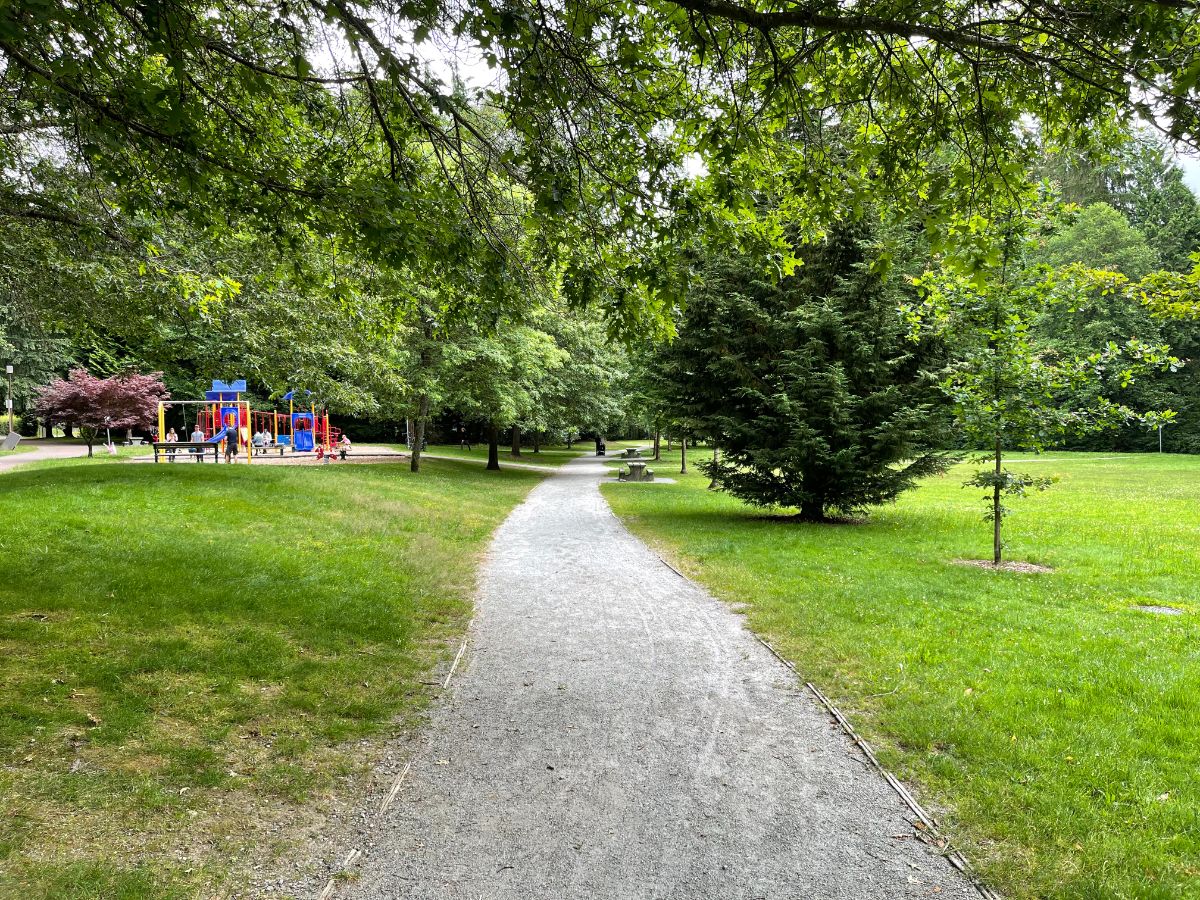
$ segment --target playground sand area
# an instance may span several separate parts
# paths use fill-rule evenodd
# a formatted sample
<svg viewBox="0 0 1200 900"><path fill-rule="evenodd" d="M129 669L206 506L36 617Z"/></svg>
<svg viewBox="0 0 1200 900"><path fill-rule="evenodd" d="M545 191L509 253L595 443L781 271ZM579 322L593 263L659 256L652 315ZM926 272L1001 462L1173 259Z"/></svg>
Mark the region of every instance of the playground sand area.
<svg viewBox="0 0 1200 900"><path fill-rule="evenodd" d="M343 461L336 450L319 458L315 452L294 452L286 449L281 455L276 449L264 454L255 454L250 465L258 464L297 466L391 463L403 462L409 460L409 454L381 445L360 445L349 452ZM187 465L197 464L195 460L187 451L180 451L175 462L164 461L163 464ZM154 455L134 456L131 461L141 463L154 463ZM246 458L243 451L236 456L234 464L246 466ZM202 464L212 465L211 459L206 459ZM218 465L227 465L222 457Z"/></svg>

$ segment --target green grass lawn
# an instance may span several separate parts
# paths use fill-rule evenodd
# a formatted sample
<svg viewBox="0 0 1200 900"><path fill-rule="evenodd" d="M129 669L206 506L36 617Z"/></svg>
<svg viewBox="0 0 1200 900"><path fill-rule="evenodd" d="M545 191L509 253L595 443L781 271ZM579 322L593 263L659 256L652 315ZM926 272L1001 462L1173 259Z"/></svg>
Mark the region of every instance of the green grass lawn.
<svg viewBox="0 0 1200 900"><path fill-rule="evenodd" d="M724 599L745 604L746 620L828 694L879 749L882 763L919 788L924 801L941 810L951 836L994 886L1010 897L1159 898L1200 897L1200 459L1179 456L1054 454L1014 464L1014 469L1061 478L1049 491L1016 501L1006 525L1007 557L1053 566L1052 574L997 573L953 564L952 560L990 556L990 526L982 520L981 489L960 487L972 466L959 466L856 525L809 525L775 519L706 488L707 478L695 473L662 488L605 487L606 497L631 528ZM1131 608L1140 603L1184 609L1182 616L1151 615Z"/></svg>
<svg viewBox="0 0 1200 900"><path fill-rule="evenodd" d="M477 558L494 527L542 476L528 471L487 472L480 466L430 460L416 477L403 464L309 467L117 464L100 459L39 464L0 475L0 559L0 895L27 898L137 898L208 895L219 891L230 870L286 852L297 828L318 821L312 807L360 789L381 740L413 724L430 692L431 667L453 653L470 612Z"/></svg>
<svg viewBox="0 0 1200 900"><path fill-rule="evenodd" d="M108 463L125 461L138 457L152 456L152 450L147 446L129 446L117 445L115 454L108 453L102 444L97 444L93 450L94 455L90 458L86 456L56 458L37 460L20 464L20 471L29 471L30 469L62 466L85 465L92 466ZM48 443L42 440L41 444L28 444L18 447L17 452L30 452ZM84 448L81 441L57 439L55 443L59 445L76 445Z"/></svg>
<svg viewBox="0 0 1200 900"><path fill-rule="evenodd" d="M520 457L512 457L509 446L502 443L500 447L499 460L502 467L508 462L548 466L558 466L586 452L592 445L577 442L573 449L569 450L563 445L543 445L538 453L533 452L532 445L524 446ZM470 451L457 445L428 445L425 452L432 455L462 459L472 459L486 463L488 455L488 444L472 444ZM396 449L407 451L406 445L393 445Z"/></svg>

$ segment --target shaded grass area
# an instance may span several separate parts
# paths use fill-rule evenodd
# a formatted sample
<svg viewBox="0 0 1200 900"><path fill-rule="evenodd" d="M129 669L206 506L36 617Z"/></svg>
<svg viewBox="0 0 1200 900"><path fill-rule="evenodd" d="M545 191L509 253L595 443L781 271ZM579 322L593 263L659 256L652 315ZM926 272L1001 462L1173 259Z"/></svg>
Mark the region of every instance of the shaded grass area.
<svg viewBox="0 0 1200 900"><path fill-rule="evenodd" d="M724 599L746 604L747 623L796 663L802 676L819 684L878 747L884 764L921 787L924 800L945 809L949 832L992 884L1011 897L1176 898L1200 895L1200 459L1179 456L1057 454L1019 462L1019 469L1062 478L1049 492L1017 501L1006 525L1007 557L1053 566L1053 574L1000 573L952 564L956 558L989 556L989 535L977 490L960 487L971 467L961 466L873 514L863 525L815 525L781 521L706 489L707 479L695 473L664 489L605 488L605 497L629 526ZM1184 609L1182 616L1154 615L1132 609L1137 603Z"/></svg>
<svg viewBox="0 0 1200 900"><path fill-rule="evenodd" d="M87 898L192 896L216 887L241 860L263 861L287 848L290 826L305 821L306 804L354 786L371 760L360 740L394 734L412 722L428 696L429 669L450 652L469 615L477 557L493 528L542 476L522 471L491 473L470 464L430 461L416 477L402 465L307 467L111 464L72 460L0 474L0 545L5 575L0 587L0 896Z"/></svg>
<svg viewBox="0 0 1200 900"><path fill-rule="evenodd" d="M573 449L568 450L564 445L543 445L538 453L534 453L531 445L523 446L521 456L513 457L509 447L502 443L500 447L499 459L502 469L507 461L548 466L560 465L580 455L591 445L576 443ZM456 445L441 445L429 444L424 453L459 459L471 459L486 463L488 456L488 447L486 443L472 444L470 449ZM397 449L407 452L406 444L392 445Z"/></svg>

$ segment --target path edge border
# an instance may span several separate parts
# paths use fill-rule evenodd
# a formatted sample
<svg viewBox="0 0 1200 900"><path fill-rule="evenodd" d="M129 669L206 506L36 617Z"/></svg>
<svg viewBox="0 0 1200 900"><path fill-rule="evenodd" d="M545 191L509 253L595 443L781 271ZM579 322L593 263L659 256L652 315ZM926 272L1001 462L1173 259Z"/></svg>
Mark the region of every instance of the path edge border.
<svg viewBox="0 0 1200 900"><path fill-rule="evenodd" d="M799 680L833 717L843 731L921 823L927 833L936 839L943 839L950 847L950 840L943 835L932 817L920 804L902 782L893 774L881 765L870 746L856 731L842 712L812 682L804 680L794 664L780 653L769 641L749 628L745 629ZM966 877L984 900L1002 900L1001 896L984 883L964 855L958 849L951 849L941 854L951 865ZM699 586L661 555L656 548L642 541L654 556L667 568L680 578L699 588ZM620 521L620 517L609 507L610 513Z"/></svg>
<svg viewBox="0 0 1200 900"><path fill-rule="evenodd" d="M950 840L943 835L932 817L913 796L901 780L881 765L869 744L857 732L838 708L811 681L803 681L804 685L834 718L843 731L861 751L876 770L922 824L926 833L937 839L945 840L949 848ZM983 882L964 855L958 849L949 849L941 854L951 865L968 878L977 891L984 900L1002 900L1001 896L995 892ZM767 640L751 632L757 641L761 644L800 680L801 676L792 662L781 655Z"/></svg>
<svg viewBox="0 0 1200 900"><path fill-rule="evenodd" d="M339 882L348 879L356 865L365 858L365 853L359 848L355 847L350 850L343 859L340 866L329 876L316 900L331 900L336 895ZM376 819L386 813L398 795L417 756L415 752L407 761L393 782L389 790L374 813ZM443 691L448 688L468 647L471 637L471 632L476 616L472 616L465 629L461 643L441 686Z"/></svg>

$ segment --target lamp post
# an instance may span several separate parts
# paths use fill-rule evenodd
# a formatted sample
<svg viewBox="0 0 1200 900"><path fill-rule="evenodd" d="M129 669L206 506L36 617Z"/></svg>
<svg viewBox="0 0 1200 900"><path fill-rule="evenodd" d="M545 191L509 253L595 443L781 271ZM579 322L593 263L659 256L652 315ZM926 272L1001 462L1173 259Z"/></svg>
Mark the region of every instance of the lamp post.
<svg viewBox="0 0 1200 900"><path fill-rule="evenodd" d="M14 366L10 364L6 365L7 387L7 395L6 402L8 417L8 434L14 433L14 415L13 392L13 382Z"/></svg>

